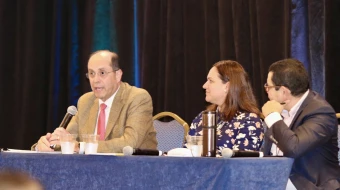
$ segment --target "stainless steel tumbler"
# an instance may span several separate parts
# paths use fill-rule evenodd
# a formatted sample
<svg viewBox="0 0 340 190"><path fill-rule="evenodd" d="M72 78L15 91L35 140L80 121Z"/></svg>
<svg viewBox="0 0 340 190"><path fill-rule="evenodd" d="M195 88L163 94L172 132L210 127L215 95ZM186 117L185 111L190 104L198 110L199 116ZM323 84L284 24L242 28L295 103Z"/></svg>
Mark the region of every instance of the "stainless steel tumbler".
<svg viewBox="0 0 340 190"><path fill-rule="evenodd" d="M203 141L203 149L202 156L205 157L216 157L216 112L214 111L204 111L202 115Z"/></svg>

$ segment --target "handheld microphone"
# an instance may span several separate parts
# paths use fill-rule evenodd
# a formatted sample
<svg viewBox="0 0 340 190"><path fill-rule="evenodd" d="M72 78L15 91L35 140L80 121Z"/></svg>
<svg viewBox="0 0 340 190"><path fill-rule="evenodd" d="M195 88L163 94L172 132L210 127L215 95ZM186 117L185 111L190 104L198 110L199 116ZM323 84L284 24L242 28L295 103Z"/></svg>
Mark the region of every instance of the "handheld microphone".
<svg viewBox="0 0 340 190"><path fill-rule="evenodd" d="M123 148L123 152L124 156L139 155L143 155L156 156L160 156L162 155L162 151L150 149L143 149L133 148L130 146L126 146Z"/></svg>
<svg viewBox="0 0 340 190"><path fill-rule="evenodd" d="M222 148L222 157L224 158L241 157L262 157L264 156L263 152L253 151L246 151L236 150L232 150L228 148L224 148L223 150Z"/></svg>
<svg viewBox="0 0 340 190"><path fill-rule="evenodd" d="M63 128L67 129L66 128L74 115L77 113L77 108L74 106L69 106L67 110L67 112L62 121L60 125L58 126ZM50 145L50 148L56 150L61 150L61 149L60 145L52 144L54 145Z"/></svg>
<svg viewBox="0 0 340 190"><path fill-rule="evenodd" d="M58 126L66 129L67 125L68 125L72 118L77 112L77 108L74 106L69 106L67 110L67 112L62 121L60 125Z"/></svg>

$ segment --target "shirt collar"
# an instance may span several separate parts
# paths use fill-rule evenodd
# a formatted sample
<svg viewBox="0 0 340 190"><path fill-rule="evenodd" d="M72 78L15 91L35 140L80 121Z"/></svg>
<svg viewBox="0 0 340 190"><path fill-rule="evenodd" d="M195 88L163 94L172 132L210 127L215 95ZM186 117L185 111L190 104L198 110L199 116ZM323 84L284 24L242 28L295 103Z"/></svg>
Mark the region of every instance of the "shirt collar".
<svg viewBox="0 0 340 190"><path fill-rule="evenodd" d="M107 108L111 108L113 100L114 100L115 96L117 93L120 87L121 86L119 86L115 93L108 99L105 101L105 102L100 99L99 100L99 106L103 103L105 103L107 107Z"/></svg>
<svg viewBox="0 0 340 190"><path fill-rule="evenodd" d="M307 90L296 104L292 107L290 111L284 110L283 109L282 114L285 118L286 115L288 115L288 117L294 116L300 107L303 102L306 98L309 92L309 90Z"/></svg>

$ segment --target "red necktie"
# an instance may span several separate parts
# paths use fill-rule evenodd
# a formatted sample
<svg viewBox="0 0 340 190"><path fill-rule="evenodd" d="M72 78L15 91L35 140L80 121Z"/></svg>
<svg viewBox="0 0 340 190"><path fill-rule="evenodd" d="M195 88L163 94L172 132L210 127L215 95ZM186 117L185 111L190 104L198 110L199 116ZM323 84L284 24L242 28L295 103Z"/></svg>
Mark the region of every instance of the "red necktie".
<svg viewBox="0 0 340 190"><path fill-rule="evenodd" d="M105 108L107 107L106 104L102 103L100 106L100 110L98 122L97 134L100 135L100 140L104 140L105 138Z"/></svg>

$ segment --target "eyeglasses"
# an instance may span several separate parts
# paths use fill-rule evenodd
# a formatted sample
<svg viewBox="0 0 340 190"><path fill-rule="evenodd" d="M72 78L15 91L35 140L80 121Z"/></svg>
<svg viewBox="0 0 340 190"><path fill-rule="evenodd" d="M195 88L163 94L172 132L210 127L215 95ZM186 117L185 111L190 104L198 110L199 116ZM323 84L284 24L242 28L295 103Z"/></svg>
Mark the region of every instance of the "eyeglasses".
<svg viewBox="0 0 340 190"><path fill-rule="evenodd" d="M277 90L283 85L277 85L269 86L266 82L264 85L265 90L267 91L271 88L275 87L276 91Z"/></svg>
<svg viewBox="0 0 340 190"><path fill-rule="evenodd" d="M99 70L98 75L100 78L105 78L109 73L114 72L116 71L100 71ZM86 76L88 79L93 78L95 77L97 73L93 71L88 71L90 72L86 73Z"/></svg>

